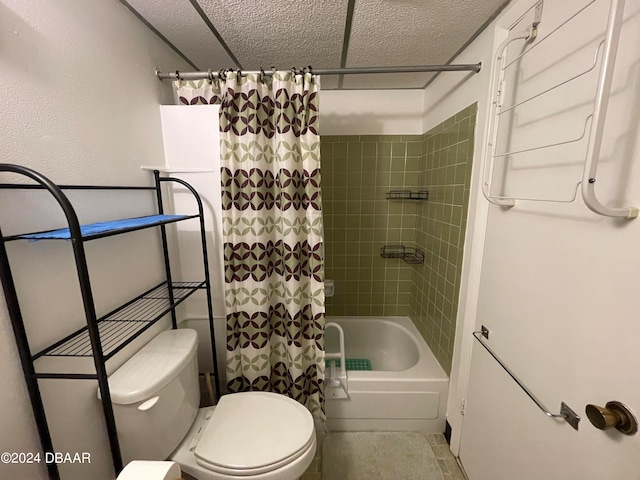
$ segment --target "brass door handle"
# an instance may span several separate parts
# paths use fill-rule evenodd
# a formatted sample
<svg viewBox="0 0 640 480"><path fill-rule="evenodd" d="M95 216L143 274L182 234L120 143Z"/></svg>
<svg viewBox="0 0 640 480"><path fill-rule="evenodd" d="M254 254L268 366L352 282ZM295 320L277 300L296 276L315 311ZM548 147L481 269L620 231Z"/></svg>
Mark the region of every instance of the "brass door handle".
<svg viewBox="0 0 640 480"><path fill-rule="evenodd" d="M597 428L603 430L614 427L619 431L627 435L632 435L636 433L638 429L637 419L631 410L625 405L620 402L614 401L609 401L605 407L589 404L586 407L586 414L590 422Z"/></svg>

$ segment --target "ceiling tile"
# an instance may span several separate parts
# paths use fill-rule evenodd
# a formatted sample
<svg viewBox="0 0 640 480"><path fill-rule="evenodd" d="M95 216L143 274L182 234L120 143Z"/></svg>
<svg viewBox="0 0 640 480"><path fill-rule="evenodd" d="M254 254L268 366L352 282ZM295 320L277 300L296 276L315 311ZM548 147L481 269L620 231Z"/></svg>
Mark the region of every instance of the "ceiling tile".
<svg viewBox="0 0 640 480"><path fill-rule="evenodd" d="M201 70L225 68L235 66L235 64L188 0L155 0L151 2L147 0L127 0L127 3L150 23Z"/></svg>
<svg viewBox="0 0 640 480"><path fill-rule="evenodd" d="M202 8L245 70L252 70L274 66L281 69L311 65L316 68L330 68L339 67L342 49L342 42L348 1L342 0L305 1L277 0L262 0L258 2L248 2L244 0L198 0Z"/></svg>
<svg viewBox="0 0 640 480"><path fill-rule="evenodd" d="M481 1L461 0L434 0L427 2L423 0L369 0L356 2L346 67L445 64L458 50L504 2L504 0L485 0ZM428 74L406 74L402 75L368 76L364 78L345 77L343 87L348 88L371 88L375 85L387 87L422 87L429 78Z"/></svg>
<svg viewBox="0 0 640 480"><path fill-rule="evenodd" d="M202 70L238 67L213 34L191 2L197 2L244 70L268 69L272 66L282 69L312 65L315 69L340 67L348 0L263 0L256 2L237 0L129 0L129 4ZM403 66L446 63L503 4L505 0L356 0L347 57L347 67ZM345 75L340 83L340 76L323 76L322 89L335 89L340 85L346 89L422 88L434 74L428 73ZM460 75L465 73L447 73L447 75Z"/></svg>

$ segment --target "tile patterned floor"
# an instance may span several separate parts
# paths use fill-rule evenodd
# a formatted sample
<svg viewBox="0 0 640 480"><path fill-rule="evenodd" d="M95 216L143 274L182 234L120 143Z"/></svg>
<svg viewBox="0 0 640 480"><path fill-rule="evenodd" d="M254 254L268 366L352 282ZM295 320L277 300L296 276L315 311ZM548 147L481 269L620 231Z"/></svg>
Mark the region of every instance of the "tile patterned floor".
<svg viewBox="0 0 640 480"><path fill-rule="evenodd" d="M466 480L466 477L461 470L456 459L450 450L449 446L442 434L424 434L431 446L435 455L438 460L441 469L444 475L444 480Z"/></svg>
<svg viewBox="0 0 640 480"><path fill-rule="evenodd" d="M322 466L322 445L324 440L326 436L323 425L317 421L316 422L315 427L317 439L317 447L315 456L312 462L306 471L300 479L301 480L322 480L322 476L321 472Z"/></svg>
<svg viewBox="0 0 640 480"><path fill-rule="evenodd" d="M461 470L446 441L442 434L425 434L426 439L432 448L434 453L437 458L445 480L466 480L465 476ZM322 450L321 446L326 434L322 432L321 428L316 428L318 442L318 446L315 457L311 464L300 480L322 480L322 471L321 473L322 463L321 458Z"/></svg>

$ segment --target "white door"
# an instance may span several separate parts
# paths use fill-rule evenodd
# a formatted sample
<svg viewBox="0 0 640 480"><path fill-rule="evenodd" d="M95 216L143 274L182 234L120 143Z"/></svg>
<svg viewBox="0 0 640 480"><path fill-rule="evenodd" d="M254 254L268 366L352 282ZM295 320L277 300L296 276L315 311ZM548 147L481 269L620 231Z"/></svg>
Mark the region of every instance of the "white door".
<svg viewBox="0 0 640 480"><path fill-rule="evenodd" d="M597 430L584 415L587 403L603 406L610 400L623 402L640 415L640 220L617 220L596 215L587 209L579 196L574 203L518 201L512 209L490 206L481 273L476 330L483 324L490 329L488 344L553 414L558 412L563 401L582 417L577 431L564 421L546 417L490 355L474 340L459 456L470 480L640 480L640 434L626 436L615 430ZM640 207L640 1L627 0L595 191L605 205ZM605 29L609 0L598 0L581 13L565 38L562 31L538 50L514 63L519 89L506 100L517 103L589 67L594 57L601 61L598 45ZM589 131L588 100L594 96L587 86L588 72L584 78L530 102L507 120L511 131L499 146L509 153L580 137L582 127ZM579 140L568 145L535 150L537 155L512 156L498 165L499 191L511 195L562 200L570 197L580 176L586 143ZM590 3L586 0L545 0L539 40L573 13ZM519 1L509 9L520 8L534 1Z"/></svg>

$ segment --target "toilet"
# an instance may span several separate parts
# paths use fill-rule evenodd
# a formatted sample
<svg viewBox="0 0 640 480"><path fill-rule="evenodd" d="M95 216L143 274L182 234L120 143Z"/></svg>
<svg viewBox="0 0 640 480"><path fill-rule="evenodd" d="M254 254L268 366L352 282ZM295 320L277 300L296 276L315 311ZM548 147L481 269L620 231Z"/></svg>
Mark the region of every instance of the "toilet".
<svg viewBox="0 0 640 480"><path fill-rule="evenodd" d="M303 474L313 459L317 448L313 417L304 406L286 396L267 392L248 392L223 395L216 406L199 409L199 390L196 354L197 348L197 332L190 329L167 330L159 334L109 377L109 384L118 434L124 463L136 460L169 460L179 463L182 471L199 480L295 480Z"/></svg>

